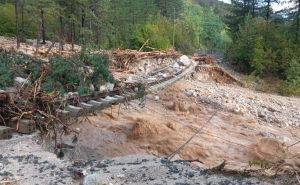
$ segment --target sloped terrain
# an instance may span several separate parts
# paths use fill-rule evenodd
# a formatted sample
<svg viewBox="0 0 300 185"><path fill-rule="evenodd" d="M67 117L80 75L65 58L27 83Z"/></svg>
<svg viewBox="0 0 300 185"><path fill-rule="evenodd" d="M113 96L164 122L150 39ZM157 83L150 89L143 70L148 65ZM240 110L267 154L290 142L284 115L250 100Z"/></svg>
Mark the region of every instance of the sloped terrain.
<svg viewBox="0 0 300 185"><path fill-rule="evenodd" d="M81 117L71 125L71 129L79 133L79 141L75 144L71 142L73 136L63 135L60 142L66 144L64 152L66 160L59 160L50 152L46 152L49 148L35 141L41 141L39 137L16 136L11 140L1 142L1 146L0 172L1 180L6 180L12 184L30 184L34 182L49 184L78 184L82 181L97 179L103 184L168 184L185 183L196 184L201 180L200 184L282 184L286 181L296 183L295 175L300 169L300 147L299 143L300 103L299 98L290 98L256 92L242 87L239 81L213 64L204 66L200 63L196 71L191 75L159 91L148 89L148 95L140 99L113 106L99 113ZM173 76L185 66L180 61L166 60L146 60L140 63L132 63L131 69L114 69L113 73L130 84L132 79L141 79L152 80L142 74L152 74L158 80L167 76ZM172 158L173 162L161 159L169 156L200 129L202 130ZM223 176L228 172L241 173L257 176L249 178L242 176ZM285 174L277 179L262 180L260 174L271 176L278 174ZM290 174L292 178L285 178L286 174ZM160 69L160 64L164 65L165 69ZM126 63L127 58L121 60ZM140 156L149 155L157 157ZM127 160L132 162L123 162Z"/></svg>

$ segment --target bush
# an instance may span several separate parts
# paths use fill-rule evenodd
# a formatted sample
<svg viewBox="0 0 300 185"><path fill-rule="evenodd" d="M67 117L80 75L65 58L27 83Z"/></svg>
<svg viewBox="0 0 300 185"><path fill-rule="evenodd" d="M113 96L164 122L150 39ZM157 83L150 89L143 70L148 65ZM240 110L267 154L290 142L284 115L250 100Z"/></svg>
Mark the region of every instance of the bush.
<svg viewBox="0 0 300 185"><path fill-rule="evenodd" d="M71 59L67 60L67 59L60 56L54 56L49 59L50 69L51 70L47 76L43 85L44 90L48 91L49 92L58 90L61 93L69 92L73 92L77 91L77 87L84 83L85 78L84 77L84 72L81 70L83 65L78 62L77 57L72 57Z"/></svg>
<svg viewBox="0 0 300 185"><path fill-rule="evenodd" d="M0 88L3 88L11 86L13 83L14 76L13 73L10 68L6 63L2 62L0 64Z"/></svg>
<svg viewBox="0 0 300 185"><path fill-rule="evenodd" d="M293 95L296 96L300 96L300 87L286 82L286 83L283 84L279 90L280 94L284 96L289 96Z"/></svg>
<svg viewBox="0 0 300 185"><path fill-rule="evenodd" d="M69 59L64 58L59 56L51 57L49 61L51 71L47 77L43 86L44 89L49 92L57 90L61 93L70 92L74 92L76 91L80 94L85 94L89 92L89 85L92 84L96 87L106 82L114 82L113 76L109 73L109 59L107 55L95 54L89 55L81 55L83 56L75 55ZM93 73L90 74L90 66L93 70Z"/></svg>
<svg viewBox="0 0 300 185"><path fill-rule="evenodd" d="M94 70L94 72L92 75L91 80L94 85L105 82L105 81L108 82L112 83L114 82L114 78L113 77L110 73L109 68L109 58L107 55L97 54L92 54L84 56L84 63L89 66L92 66Z"/></svg>
<svg viewBox="0 0 300 185"><path fill-rule="evenodd" d="M24 76L24 74L20 69L17 64L23 64L26 59L27 59L26 55L14 54L9 53L5 51L0 51L0 88L4 88L7 87L12 86L14 79L17 76Z"/></svg>
<svg viewBox="0 0 300 185"><path fill-rule="evenodd" d="M97 54L92 54L88 55L75 55L67 59L60 56L53 56L49 58L49 64L47 68L47 75L41 87L47 92L58 91L62 94L66 92L74 92L76 91L80 94L85 94L89 92L89 85L92 84L96 87L107 82L113 83L114 79L109 70L109 59L107 55ZM40 75L42 65L46 63L41 60L32 58L27 55L6 52L4 51L0 51L0 88L8 87L13 85L14 78L18 76L26 78L30 75L32 82L36 81ZM92 74L90 69L93 69Z"/></svg>

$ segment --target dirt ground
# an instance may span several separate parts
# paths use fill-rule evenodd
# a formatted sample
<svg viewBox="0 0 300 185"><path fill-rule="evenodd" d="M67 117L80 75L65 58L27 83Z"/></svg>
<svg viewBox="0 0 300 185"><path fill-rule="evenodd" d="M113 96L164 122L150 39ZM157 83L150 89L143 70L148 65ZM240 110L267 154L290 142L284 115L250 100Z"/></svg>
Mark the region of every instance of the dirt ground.
<svg viewBox="0 0 300 185"><path fill-rule="evenodd" d="M76 159L93 158L101 159L106 158L110 158L135 154L151 154L156 156L165 157L169 155L185 142L201 127L205 124L204 129L173 159L199 160L204 163L194 163L201 167L212 168L221 164L226 161L225 169L241 171L246 170L259 170L265 168L260 165L257 165L254 161L266 161L266 164L273 164L284 161L282 164L288 169L299 168L300 164L300 144L288 147L298 141L297 133L300 133L300 129L292 127L280 128L275 126L259 124L258 121L247 115L235 113L225 110L220 107L207 106L207 104L200 103L196 97L186 95L185 90L194 86L197 81L189 80L182 80L170 87L154 95L148 95L145 102L136 101L130 102L128 106L116 106L86 120L85 120L73 126L80 129L80 139L75 152L72 157ZM205 122L218 110L216 114L209 123ZM160 100L154 100L156 95ZM248 165L254 163L255 165Z"/></svg>

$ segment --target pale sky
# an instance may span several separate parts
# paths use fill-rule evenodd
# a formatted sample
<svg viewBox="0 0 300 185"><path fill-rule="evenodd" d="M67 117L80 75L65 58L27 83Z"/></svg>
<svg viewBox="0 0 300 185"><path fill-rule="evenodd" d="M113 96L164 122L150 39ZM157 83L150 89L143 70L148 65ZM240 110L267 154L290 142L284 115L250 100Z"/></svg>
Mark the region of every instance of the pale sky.
<svg viewBox="0 0 300 185"><path fill-rule="evenodd" d="M282 4L284 5L274 3L273 5L273 9L276 11L277 11L281 10L290 6L290 4L286 3L288 4ZM220 0L227 3L230 3L232 1L230 0Z"/></svg>

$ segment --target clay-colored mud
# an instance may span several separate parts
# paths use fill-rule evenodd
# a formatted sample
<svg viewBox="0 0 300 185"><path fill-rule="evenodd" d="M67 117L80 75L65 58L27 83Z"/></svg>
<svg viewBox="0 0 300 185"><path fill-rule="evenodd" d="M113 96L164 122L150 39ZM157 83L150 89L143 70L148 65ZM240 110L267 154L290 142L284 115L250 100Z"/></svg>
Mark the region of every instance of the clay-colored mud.
<svg viewBox="0 0 300 185"><path fill-rule="evenodd" d="M170 154L186 141L190 137L204 124L215 111L215 109L208 108L204 105L199 104L194 98L188 97L182 93L183 89L189 88L191 84L182 81L167 89L162 91L158 95L161 99L158 101L147 99L144 107L139 106L139 101L131 102L127 110L123 105L118 115L119 106L112 108L112 116L109 109L95 117L90 117L89 120L73 126L81 129L80 141L78 144L78 149L75 157L82 158L88 157L103 158L107 158L132 154L151 154L159 156L166 156ZM299 133L300 130L295 128L279 128L258 124L256 120L251 119L244 115L240 115L220 110L212 120L206 125L201 133L195 138L175 157L176 159L199 160L204 164L196 164L207 168L211 168L220 164L225 160L226 164L225 168L233 170L256 169L262 168L259 166L249 166L249 162L257 160L266 161L270 163L284 161L289 161L294 168L299 168L299 158L295 157L300 150L299 144L289 148L286 147L298 141L293 133ZM281 138L289 138L285 142ZM274 136L281 136L280 138L272 137Z"/></svg>

